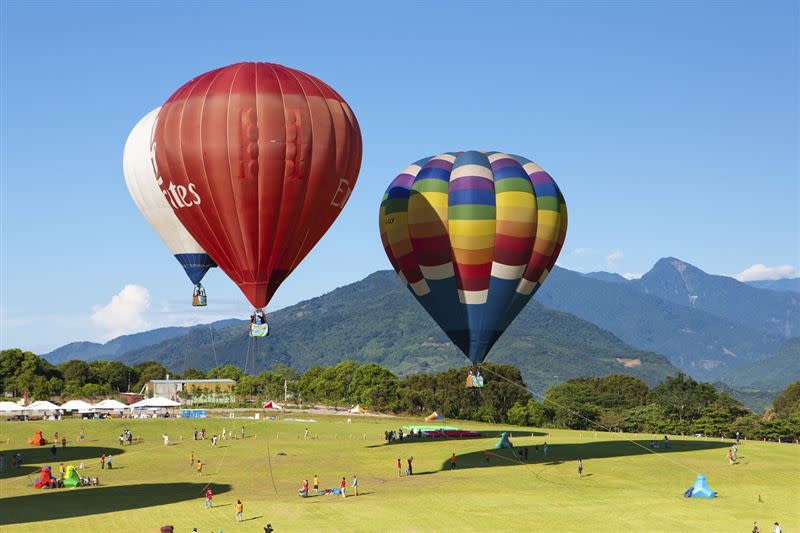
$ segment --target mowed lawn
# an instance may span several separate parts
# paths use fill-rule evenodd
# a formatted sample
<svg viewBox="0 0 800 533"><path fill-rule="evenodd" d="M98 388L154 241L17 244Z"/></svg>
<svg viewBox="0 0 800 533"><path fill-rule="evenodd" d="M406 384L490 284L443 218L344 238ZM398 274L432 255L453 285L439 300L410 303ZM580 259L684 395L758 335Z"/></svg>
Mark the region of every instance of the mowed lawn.
<svg viewBox="0 0 800 533"><path fill-rule="evenodd" d="M754 520L763 527L779 520L786 531L800 531L800 446L743 441L736 466L727 464L726 453L731 441L672 438L672 447L657 456L625 439L632 438L645 445L652 436L519 428L448 420L448 425L487 432L488 438L384 444L382 431L420 420L366 417L320 416L297 413L279 416L317 419L311 422L216 418L197 420L185 419L0 422L0 452L6 456L5 470L0 477L0 530L4 532L157 532L162 525L173 524L177 532L260 531L269 521L278 533L293 531L669 531L750 531ZM65 465L85 463L82 475L100 477L101 487L51 490L33 489L34 469L51 463L56 471L62 459ZM337 487L342 476L346 477L349 492L353 474L359 475L360 497L314 496L304 500L296 495L304 478L310 481L317 472L323 488ZM529 464L522 464L506 450L492 456L487 466L482 451L493 450L498 431L512 431L515 447L529 446ZM39 428L49 441L57 430L69 443L54 462L49 459L50 448L32 448L26 440ZM692 485L696 472L704 473L719 497L713 500L685 499L681 494ZM414 477L398 477L395 461L414 456ZM143 443L120 447L117 436L127 426ZM226 427L238 436L212 447L210 436ZM20 450L26 462L22 469L10 471L9 451ZM199 479L187 457L191 451L207 465ZM100 471L99 457L103 452L114 455L114 470ZM203 493L209 483L215 492L213 509L204 509ZM235 522L234 503L238 497L243 501L245 522ZM210 439L194 442L191 437L193 427L205 427ZM584 478L577 477L576 459L584 460ZM457 453L457 470L450 471L449 456ZM78 446L76 440L82 426L87 440ZM161 434L168 433L171 445L163 447ZM548 441L548 457L543 456L543 442ZM312 439L302 438L308 426ZM246 438L238 438L243 424Z"/></svg>

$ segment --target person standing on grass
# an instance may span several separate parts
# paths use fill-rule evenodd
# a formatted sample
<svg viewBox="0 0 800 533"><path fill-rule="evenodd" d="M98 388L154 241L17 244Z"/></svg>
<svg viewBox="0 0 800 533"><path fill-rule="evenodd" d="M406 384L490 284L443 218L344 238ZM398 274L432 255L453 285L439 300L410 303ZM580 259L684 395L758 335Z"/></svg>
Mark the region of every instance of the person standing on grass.
<svg viewBox="0 0 800 533"><path fill-rule="evenodd" d="M402 477L401 460L400 458L397 458L397 465L398 477Z"/></svg>
<svg viewBox="0 0 800 533"><path fill-rule="evenodd" d="M358 486L358 479L356 475L353 475L352 486L353 487L355 496L357 496L359 495Z"/></svg>
<svg viewBox="0 0 800 533"><path fill-rule="evenodd" d="M241 438L244 439L245 437L245 428L243 425L241 428Z"/></svg>
<svg viewBox="0 0 800 533"><path fill-rule="evenodd" d="M189 465L192 466L194 465L194 457L195 453L196 452L192 451L188 454L189 458Z"/></svg>
<svg viewBox="0 0 800 533"><path fill-rule="evenodd" d="M67 440L66 437L62 436L62 441L61 439L62 447L62 448L66 448L66 444Z"/></svg>
<svg viewBox="0 0 800 533"><path fill-rule="evenodd" d="M778 522L775 522L774 524L773 533L782 533L782 530Z"/></svg>
<svg viewBox="0 0 800 533"><path fill-rule="evenodd" d="M730 465L732 465L734 464L733 453L731 449L729 449L727 453L727 457Z"/></svg>
<svg viewBox="0 0 800 533"><path fill-rule="evenodd" d="M409 476L412 476L413 474L413 465L412 467L413 460L413 456L407 459L408 469L407 471Z"/></svg>
<svg viewBox="0 0 800 533"><path fill-rule="evenodd" d="M449 460L450 462L450 470L455 470L456 468L456 456L453 452Z"/></svg>
<svg viewBox="0 0 800 533"><path fill-rule="evenodd" d="M309 439L309 430L307 426L304 431L304 439L307 440Z"/></svg>
<svg viewBox="0 0 800 533"><path fill-rule="evenodd" d="M104 470L105 468L105 464L106 458L105 454L103 454L100 459L101 465L101 470Z"/></svg>
<svg viewBox="0 0 800 533"><path fill-rule="evenodd" d="M168 446L169 444L169 438L168 434L164 433L162 436L163 440L163 444L164 446Z"/></svg>
<svg viewBox="0 0 800 533"><path fill-rule="evenodd" d="M319 479L317 474L315 474L313 480L313 487L315 491L315 493L319 494Z"/></svg>
<svg viewBox="0 0 800 533"><path fill-rule="evenodd" d="M732 447L732 453L734 462L736 462L738 459L738 448L736 444L735 443Z"/></svg>
<svg viewBox="0 0 800 533"><path fill-rule="evenodd" d="M237 499L237 501L235 505L235 515L238 522L242 522L243 520L243 505L240 499Z"/></svg>
<svg viewBox="0 0 800 533"><path fill-rule="evenodd" d="M79 434L79 442L83 442L85 438L84 428L81 428Z"/></svg>
<svg viewBox="0 0 800 533"><path fill-rule="evenodd" d="M342 477L340 484L340 490L343 498L346 498L346 478Z"/></svg>
<svg viewBox="0 0 800 533"><path fill-rule="evenodd" d="M490 463L490 458L491 454L488 450L484 450L483 452L484 458L486 465L489 465Z"/></svg>
<svg viewBox="0 0 800 533"><path fill-rule="evenodd" d="M202 475L203 462L198 459L195 466L198 478L199 477L203 476Z"/></svg>
<svg viewBox="0 0 800 533"><path fill-rule="evenodd" d="M544 442L543 449L543 453L544 457L546 457L548 452L548 446L547 442Z"/></svg>
<svg viewBox="0 0 800 533"><path fill-rule="evenodd" d="M211 486L209 486L205 494L205 508L207 509L212 508L212 503L213 495L212 491Z"/></svg>
<svg viewBox="0 0 800 533"><path fill-rule="evenodd" d="M109 454L107 457L107 461L108 469L112 469L113 467L112 459L113 461L113 459L111 455Z"/></svg>
<svg viewBox="0 0 800 533"><path fill-rule="evenodd" d="M582 477L583 467L582 459L578 459L577 469L579 478L581 478Z"/></svg>

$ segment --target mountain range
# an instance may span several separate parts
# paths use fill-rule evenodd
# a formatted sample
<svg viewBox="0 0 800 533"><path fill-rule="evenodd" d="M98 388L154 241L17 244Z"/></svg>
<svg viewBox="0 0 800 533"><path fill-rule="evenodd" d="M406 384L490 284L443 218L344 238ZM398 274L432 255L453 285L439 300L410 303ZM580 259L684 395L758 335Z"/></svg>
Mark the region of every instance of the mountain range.
<svg viewBox="0 0 800 533"><path fill-rule="evenodd" d="M400 282L393 271L379 271L358 282L270 314L272 336L265 339L252 339L247 336L247 322L221 329L195 328L186 336L129 351L120 359L130 364L154 359L179 372L185 368L206 368L229 363L243 366L249 371L265 369L278 362L300 371L315 365L332 365L344 359L377 363L401 375L422 371L438 371L467 364L466 360ZM535 390L581 375L604 375L615 372L631 374L652 384L678 371L663 355L632 348L607 331L569 314L548 309L532 301L523 311L492 350L491 361L512 364L520 369L527 383Z"/></svg>
<svg viewBox="0 0 800 533"><path fill-rule="evenodd" d="M630 280L609 272L580 273L556 267L532 302L520 314L489 355L491 361L515 364L532 387L545 387L572 377L621 371L638 376L652 384L679 369L707 382L720 380L737 387L777 388L787 380L800 379L800 366L792 339L800 333L800 297L787 283L761 288L728 277L711 275L683 261L671 257L659 260L640 280ZM129 364L155 359L176 371L191 367L204 369L229 362L257 370L268 368L278 361L301 371L315 364L332 364L347 358L380 363L398 374L436 370L463 365L467 362L390 271L379 271L365 279L271 314L272 337L252 341L246 334L246 322L231 320L190 328L166 328L120 337L103 345L92 343L71 343L44 356L54 362L74 358L93 359L111 356Z"/></svg>

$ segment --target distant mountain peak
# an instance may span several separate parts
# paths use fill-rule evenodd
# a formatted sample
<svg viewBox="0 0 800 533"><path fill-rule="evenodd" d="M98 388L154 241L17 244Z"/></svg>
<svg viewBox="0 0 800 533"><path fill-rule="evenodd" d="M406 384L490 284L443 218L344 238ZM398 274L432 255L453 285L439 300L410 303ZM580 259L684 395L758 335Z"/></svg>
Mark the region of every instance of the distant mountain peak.
<svg viewBox="0 0 800 533"><path fill-rule="evenodd" d="M662 272L666 270L673 270L679 273L683 273L689 271L693 272L704 273L701 269L689 263L674 257L665 257L658 260L651 269L645 276L649 275L652 273Z"/></svg>

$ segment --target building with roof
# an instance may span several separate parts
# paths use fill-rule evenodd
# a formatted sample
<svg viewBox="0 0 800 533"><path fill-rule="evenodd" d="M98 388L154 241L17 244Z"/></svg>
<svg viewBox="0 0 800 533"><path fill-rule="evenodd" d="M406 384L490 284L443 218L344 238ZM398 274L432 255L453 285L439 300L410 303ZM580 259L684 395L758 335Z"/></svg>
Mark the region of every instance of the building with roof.
<svg viewBox="0 0 800 533"><path fill-rule="evenodd" d="M231 403L235 401L235 389L236 381L232 379L173 379L156 380L150 380L145 384L144 393L147 398L151 398L155 396L163 397L182 402L183 404L204 403Z"/></svg>

